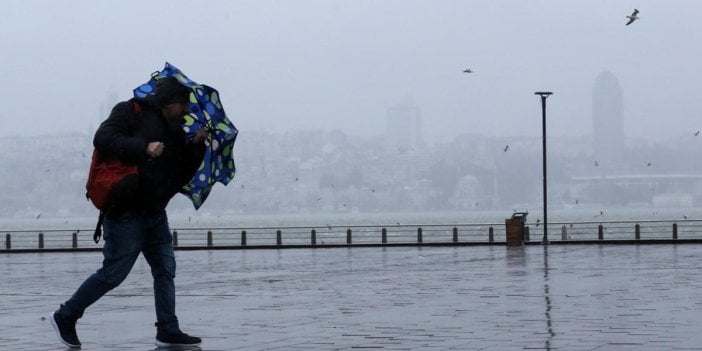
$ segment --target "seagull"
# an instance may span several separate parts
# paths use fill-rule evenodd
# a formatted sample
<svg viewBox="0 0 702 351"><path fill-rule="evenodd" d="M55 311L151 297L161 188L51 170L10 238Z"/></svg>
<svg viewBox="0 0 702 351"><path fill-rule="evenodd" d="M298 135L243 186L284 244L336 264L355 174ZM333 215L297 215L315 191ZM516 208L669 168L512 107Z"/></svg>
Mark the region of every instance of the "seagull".
<svg viewBox="0 0 702 351"><path fill-rule="evenodd" d="M467 73L472 73L474 72L470 69L466 69L462 72Z"/></svg>
<svg viewBox="0 0 702 351"><path fill-rule="evenodd" d="M701 131L696 131L694 134L694 136L699 136L700 132Z"/></svg>
<svg viewBox="0 0 702 351"><path fill-rule="evenodd" d="M506 152L508 151L509 147L509 145L507 145L505 146L503 151Z"/></svg>
<svg viewBox="0 0 702 351"><path fill-rule="evenodd" d="M648 166L650 167L651 166L651 162L648 162L647 165Z"/></svg>
<svg viewBox="0 0 702 351"><path fill-rule="evenodd" d="M630 19L629 20L626 24L627 26L634 22L636 20L640 18L637 16L640 10L634 9L633 13L629 16L627 16L625 17Z"/></svg>

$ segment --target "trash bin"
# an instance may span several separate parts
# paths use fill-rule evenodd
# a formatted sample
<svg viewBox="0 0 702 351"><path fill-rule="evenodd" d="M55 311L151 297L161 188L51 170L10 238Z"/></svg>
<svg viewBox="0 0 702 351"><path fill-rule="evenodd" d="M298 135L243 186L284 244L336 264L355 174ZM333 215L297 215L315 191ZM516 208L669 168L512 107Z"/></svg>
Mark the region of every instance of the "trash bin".
<svg viewBox="0 0 702 351"><path fill-rule="evenodd" d="M505 220L506 234L506 245L523 245L525 238L525 225L528 212L515 212L511 218Z"/></svg>

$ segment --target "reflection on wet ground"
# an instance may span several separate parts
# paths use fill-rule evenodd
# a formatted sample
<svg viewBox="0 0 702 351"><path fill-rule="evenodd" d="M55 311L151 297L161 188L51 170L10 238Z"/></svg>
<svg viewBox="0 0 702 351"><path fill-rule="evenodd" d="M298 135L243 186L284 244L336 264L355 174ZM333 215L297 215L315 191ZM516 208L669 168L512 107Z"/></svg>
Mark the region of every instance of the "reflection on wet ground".
<svg viewBox="0 0 702 351"><path fill-rule="evenodd" d="M211 251L177 251L178 315L185 332L204 338L200 350L338 350L362 348L400 350L434 349L443 350L649 350L702 349L702 335L698 330L702 320L702 245L590 245L507 247L416 247ZM0 254L0 302L0 350L63 350L46 318L102 262L100 253ZM84 350L155 350L153 299L149 267L141 258L126 281L89 309L77 326Z"/></svg>

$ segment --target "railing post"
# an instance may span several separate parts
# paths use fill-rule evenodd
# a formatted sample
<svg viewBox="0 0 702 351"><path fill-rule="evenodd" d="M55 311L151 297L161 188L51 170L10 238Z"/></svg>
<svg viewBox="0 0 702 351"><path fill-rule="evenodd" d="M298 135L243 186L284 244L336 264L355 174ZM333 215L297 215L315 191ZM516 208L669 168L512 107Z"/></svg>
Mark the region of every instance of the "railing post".
<svg viewBox="0 0 702 351"><path fill-rule="evenodd" d="M78 243L77 232L73 232L72 235L72 248L75 249L78 247Z"/></svg>
<svg viewBox="0 0 702 351"><path fill-rule="evenodd" d="M352 244L352 231L349 227L346 232L347 239L346 237L347 246Z"/></svg>
<svg viewBox="0 0 702 351"><path fill-rule="evenodd" d="M44 249L44 234L40 232L38 235L38 248L40 249Z"/></svg>
<svg viewBox="0 0 702 351"><path fill-rule="evenodd" d="M175 230L173 230L172 235L173 242L173 246L176 247L178 246L178 232Z"/></svg>
<svg viewBox="0 0 702 351"><path fill-rule="evenodd" d="M12 249L11 248L11 235L10 233L6 233L5 240L5 248L8 250Z"/></svg>
<svg viewBox="0 0 702 351"><path fill-rule="evenodd" d="M418 227L417 232L417 243L422 243L423 241L422 228L420 227Z"/></svg>
<svg viewBox="0 0 702 351"><path fill-rule="evenodd" d="M565 240L564 241L568 239L567 236L567 229L565 225L562 225L561 230L561 240Z"/></svg>
<svg viewBox="0 0 702 351"><path fill-rule="evenodd" d="M241 235L241 246L246 246L247 244L247 234L246 230L242 230Z"/></svg>
<svg viewBox="0 0 702 351"><path fill-rule="evenodd" d="M604 228L602 224L599 224L598 227L598 240L603 240L604 238Z"/></svg>
<svg viewBox="0 0 702 351"><path fill-rule="evenodd" d="M530 241L530 230L529 226L526 226L525 229L525 236L524 240L527 242Z"/></svg>
<svg viewBox="0 0 702 351"><path fill-rule="evenodd" d="M282 246L282 232L281 230L277 230L276 235L276 245L278 246Z"/></svg>
<svg viewBox="0 0 702 351"><path fill-rule="evenodd" d="M312 246L316 246L316 231L317 230L313 229L311 231L311 244Z"/></svg>
<svg viewBox="0 0 702 351"><path fill-rule="evenodd" d="M677 223L673 223L672 228L672 236L673 240L677 240L678 238L678 228Z"/></svg>
<svg viewBox="0 0 702 351"><path fill-rule="evenodd" d="M640 225L637 223L635 226L635 240L640 240Z"/></svg>
<svg viewBox="0 0 702 351"><path fill-rule="evenodd" d="M488 232L488 238L490 243L493 243L494 241L494 228L491 226L490 225Z"/></svg>
<svg viewBox="0 0 702 351"><path fill-rule="evenodd" d="M208 230L207 235L207 246L209 247L213 246L213 235L211 230Z"/></svg>
<svg viewBox="0 0 702 351"><path fill-rule="evenodd" d="M381 235L381 243L383 244L387 244L387 232L386 228L382 228ZM8 235L9 237L9 234Z"/></svg>
<svg viewBox="0 0 702 351"><path fill-rule="evenodd" d="M458 231L457 227L453 227L452 233L453 235L452 239L453 243L457 243L458 241Z"/></svg>

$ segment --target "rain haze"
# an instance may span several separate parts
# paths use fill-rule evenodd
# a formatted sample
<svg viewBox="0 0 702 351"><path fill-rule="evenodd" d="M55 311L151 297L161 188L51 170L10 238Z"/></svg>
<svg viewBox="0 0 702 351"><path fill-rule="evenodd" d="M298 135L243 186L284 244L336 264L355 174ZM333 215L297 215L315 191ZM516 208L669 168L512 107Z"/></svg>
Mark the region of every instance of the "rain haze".
<svg viewBox="0 0 702 351"><path fill-rule="evenodd" d="M699 96L700 69L702 24L698 20L702 1L413 1L309 1L169 1L72 2L12 0L4 3L0 33L2 80L0 91L3 106L1 135L36 135L59 132L89 133L106 117L100 104L111 103L110 96L125 99L168 60L196 81L218 88L230 118L244 135L248 130L284 131L310 129L339 130L352 135L369 136L384 128L387 109L408 100L421 109L423 134L428 143L462 134L540 136L540 103L533 91L549 90L555 93L548 101L549 135L587 135L592 133L592 89L597 75L606 70L617 76L623 92L625 136L661 140L691 133L701 127L702 100ZM626 27L627 15L639 8L639 20Z"/></svg>
<svg viewBox="0 0 702 351"><path fill-rule="evenodd" d="M228 117L240 131L233 153L238 172L226 188L218 183L197 215L229 217L239 225L244 214L289 225L291 217L301 214L299 222L349 223L353 214L360 224L374 220L399 224L418 220L420 214L437 214L435 222L500 220L514 210L530 211L536 220L543 203L541 100L533 92L552 91L547 104L549 206L572 219L606 219L611 210L637 208L643 211L618 217L664 216L702 218L702 125L699 92L702 32L700 1L467 1L430 0L170 1L69 1L6 1L0 23L2 124L0 131L0 164L12 166L0 167L1 217L24 218L37 223L56 217L63 223L96 212L84 195L94 132L116 102L130 98L133 90L169 62L199 83L217 88ZM175 217L190 225L199 221L188 198L178 195L169 205ZM629 22L636 8L639 18Z"/></svg>

